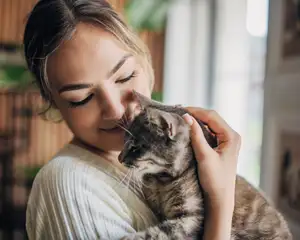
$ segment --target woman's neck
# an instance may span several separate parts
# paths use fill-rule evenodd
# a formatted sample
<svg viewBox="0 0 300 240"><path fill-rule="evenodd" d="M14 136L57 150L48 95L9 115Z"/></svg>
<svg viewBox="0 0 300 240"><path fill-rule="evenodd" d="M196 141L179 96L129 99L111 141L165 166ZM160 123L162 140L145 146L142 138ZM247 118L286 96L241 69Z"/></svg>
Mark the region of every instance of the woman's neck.
<svg viewBox="0 0 300 240"><path fill-rule="evenodd" d="M83 148L95 154L100 156L106 160L110 162L114 162L114 163L118 162L118 157L120 153L120 151L105 151L99 148L97 148L84 142L80 140L75 137L71 140L71 144L73 144Z"/></svg>

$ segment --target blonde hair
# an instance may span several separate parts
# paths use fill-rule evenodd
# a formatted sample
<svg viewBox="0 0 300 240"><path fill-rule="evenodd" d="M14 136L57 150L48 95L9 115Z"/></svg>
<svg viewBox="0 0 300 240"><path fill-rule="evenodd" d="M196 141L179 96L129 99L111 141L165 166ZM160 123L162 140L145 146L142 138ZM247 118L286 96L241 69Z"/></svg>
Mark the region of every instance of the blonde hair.
<svg viewBox="0 0 300 240"><path fill-rule="evenodd" d="M23 42L26 61L29 69L33 73L42 96L44 100L48 101L50 105L54 102L51 97L50 85L47 76L46 71L47 59L49 55L57 49L64 40L70 38L76 29L77 23L83 22L97 25L114 35L124 46L127 50L137 57L145 71L149 79L150 89L153 90L154 78L151 56L148 49L142 40L138 36L125 22L121 17L111 6L107 1L103 0L39 0L35 6L29 16L26 24Z"/></svg>

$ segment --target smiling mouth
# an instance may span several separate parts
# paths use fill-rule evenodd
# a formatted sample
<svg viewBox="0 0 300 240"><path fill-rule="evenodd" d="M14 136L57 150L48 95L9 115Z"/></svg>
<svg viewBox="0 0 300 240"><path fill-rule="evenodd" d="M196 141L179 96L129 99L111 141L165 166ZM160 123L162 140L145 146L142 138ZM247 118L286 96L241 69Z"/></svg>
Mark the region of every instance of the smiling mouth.
<svg viewBox="0 0 300 240"><path fill-rule="evenodd" d="M115 126L111 128L100 128L101 131L108 132L121 132L126 131L127 128L132 121L128 121L128 119L126 123L123 121L119 121L119 123Z"/></svg>
<svg viewBox="0 0 300 240"><path fill-rule="evenodd" d="M122 132L125 130L118 126L114 126L116 127L106 129L100 128L100 130L105 132L112 133L117 133Z"/></svg>
<svg viewBox="0 0 300 240"><path fill-rule="evenodd" d="M111 133L118 132L122 132L127 131L124 129L126 129L130 126L134 119L138 114L139 113L132 113L126 116L125 115L118 121L117 125L111 128L100 128L100 130L106 132Z"/></svg>

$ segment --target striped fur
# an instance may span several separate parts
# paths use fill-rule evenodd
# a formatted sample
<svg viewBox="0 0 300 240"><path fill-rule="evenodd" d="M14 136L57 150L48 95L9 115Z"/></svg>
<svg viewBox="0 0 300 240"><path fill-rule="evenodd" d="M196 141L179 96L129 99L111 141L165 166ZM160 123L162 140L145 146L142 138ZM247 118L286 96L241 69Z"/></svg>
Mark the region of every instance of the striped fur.
<svg viewBox="0 0 300 240"><path fill-rule="evenodd" d="M120 156L120 161L130 168L133 168L137 179L142 183L142 187L146 201L159 219L160 223L124 239L155 239L159 240L170 239L202 239L205 213L203 194L198 179L196 162L190 142L189 129L182 118L182 110L176 113L173 107L151 104L143 107L143 111L138 115L128 129L132 133L126 135L126 145ZM288 226L280 213L265 199L261 193L241 177L237 176L234 214L232 225L232 240L256 240L260 239L271 240L283 239L288 240L292 239ZM216 143L207 137L208 142L212 146ZM205 136L209 135L208 131Z"/></svg>

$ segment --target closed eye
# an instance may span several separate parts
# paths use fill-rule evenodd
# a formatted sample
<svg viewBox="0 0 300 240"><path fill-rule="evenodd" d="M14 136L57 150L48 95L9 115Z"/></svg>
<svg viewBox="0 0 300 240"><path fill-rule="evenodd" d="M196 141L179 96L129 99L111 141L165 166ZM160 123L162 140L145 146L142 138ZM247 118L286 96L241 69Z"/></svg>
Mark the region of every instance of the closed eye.
<svg viewBox="0 0 300 240"><path fill-rule="evenodd" d="M114 82L117 83L124 83L128 81L134 77L136 77L136 71L133 71L128 77L121 79L120 79Z"/></svg>
<svg viewBox="0 0 300 240"><path fill-rule="evenodd" d="M89 95L87 97L81 101L73 102L75 101L69 101L69 107L72 108L76 107L81 106L87 103L93 98L94 94L93 93Z"/></svg>

